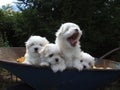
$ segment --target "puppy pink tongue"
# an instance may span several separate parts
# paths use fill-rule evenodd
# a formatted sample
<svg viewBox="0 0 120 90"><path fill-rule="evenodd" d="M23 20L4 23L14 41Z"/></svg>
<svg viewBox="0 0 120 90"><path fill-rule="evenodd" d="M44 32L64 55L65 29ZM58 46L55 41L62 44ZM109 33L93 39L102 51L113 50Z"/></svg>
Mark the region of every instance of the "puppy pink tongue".
<svg viewBox="0 0 120 90"><path fill-rule="evenodd" d="M72 46L75 46L77 42L77 40L70 39L72 40L70 41Z"/></svg>

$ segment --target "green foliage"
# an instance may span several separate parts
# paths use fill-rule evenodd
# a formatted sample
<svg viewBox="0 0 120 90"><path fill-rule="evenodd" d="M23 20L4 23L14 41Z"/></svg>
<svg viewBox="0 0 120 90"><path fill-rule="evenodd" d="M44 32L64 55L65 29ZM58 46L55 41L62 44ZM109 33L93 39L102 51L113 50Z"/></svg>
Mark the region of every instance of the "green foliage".
<svg viewBox="0 0 120 90"><path fill-rule="evenodd" d="M111 50L115 48L120 46L120 1L118 0L18 0L17 5L21 11L19 12L15 12L11 10L9 5L9 8L5 11L4 9L0 11L0 26L1 24L0 31L3 36L3 40L5 40L6 35L10 46L24 46L24 42L31 36L29 35L40 35L47 38L50 42L54 42L55 38L55 33L62 23L67 22L72 22L78 24L83 32L83 37L82 35L81 41L82 49L87 52L93 55L94 56L98 57Z"/></svg>
<svg viewBox="0 0 120 90"><path fill-rule="evenodd" d="M0 36L0 47L9 47L9 41L8 41L6 37L4 41L1 34Z"/></svg>

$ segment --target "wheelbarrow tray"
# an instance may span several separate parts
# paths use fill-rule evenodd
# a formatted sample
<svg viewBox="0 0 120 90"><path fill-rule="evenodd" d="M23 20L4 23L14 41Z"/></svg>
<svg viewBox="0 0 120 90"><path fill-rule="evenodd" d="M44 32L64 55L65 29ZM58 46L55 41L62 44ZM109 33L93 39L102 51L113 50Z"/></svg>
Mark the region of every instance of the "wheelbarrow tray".
<svg viewBox="0 0 120 90"><path fill-rule="evenodd" d="M102 86L106 85L116 80L120 75L120 70L118 69L95 69L79 71L73 69L69 69L62 72L60 72L54 73L50 68L46 67L39 67L31 65L20 64L13 61L1 60L0 61L0 66L6 69L14 74L20 78L32 87L36 89L37 90L47 90L51 88L61 90L73 90L75 88L83 90L88 90L95 89Z"/></svg>
<svg viewBox="0 0 120 90"><path fill-rule="evenodd" d="M115 62L111 61L109 65L107 61L108 66L114 68L112 69L92 69L79 71L74 69L68 69L62 72L59 72L55 73L48 67L44 67L22 64L16 62L16 59L24 55L25 53L25 47L9 47L7 48L0 48L0 67L7 69L9 71L18 77L26 83L32 87L36 90L48 90L52 89L63 90L71 90L75 89L82 90L94 90L97 88L101 87L110 83L116 80L120 77L120 63ZM102 65L104 66L103 63Z"/></svg>

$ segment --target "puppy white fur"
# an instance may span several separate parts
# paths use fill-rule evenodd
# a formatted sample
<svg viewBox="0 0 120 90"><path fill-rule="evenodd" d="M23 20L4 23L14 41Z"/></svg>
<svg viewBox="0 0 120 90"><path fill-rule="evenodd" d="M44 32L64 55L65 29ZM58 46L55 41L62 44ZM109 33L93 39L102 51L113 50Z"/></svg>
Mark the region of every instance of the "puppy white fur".
<svg viewBox="0 0 120 90"><path fill-rule="evenodd" d="M95 62L95 58L93 57L89 54L82 51L80 56L81 58L80 62L82 63L83 69L90 69L94 66Z"/></svg>
<svg viewBox="0 0 120 90"><path fill-rule="evenodd" d="M81 51L80 47L80 43L79 41L82 34L82 31L81 31L79 26L73 23L64 23L64 25L63 23L58 31L57 31L56 35L56 39L55 43L57 44L64 56L66 65L68 68L73 68L73 67L78 69L79 70L83 69L82 68L82 64L80 64L80 55Z"/></svg>
<svg viewBox="0 0 120 90"><path fill-rule="evenodd" d="M34 65L39 65L40 63L40 56L39 52L45 45L49 43L49 42L46 38L39 36L32 36L25 42L26 48L25 61L22 63Z"/></svg>
<svg viewBox="0 0 120 90"><path fill-rule="evenodd" d="M41 66L49 66L50 64L50 66L53 71L54 72L61 71L61 73L64 69L65 71L66 66L63 58L57 45L55 44L54 44L50 43L52 44L47 44L41 51L40 53L41 57L42 62L41 60Z"/></svg>

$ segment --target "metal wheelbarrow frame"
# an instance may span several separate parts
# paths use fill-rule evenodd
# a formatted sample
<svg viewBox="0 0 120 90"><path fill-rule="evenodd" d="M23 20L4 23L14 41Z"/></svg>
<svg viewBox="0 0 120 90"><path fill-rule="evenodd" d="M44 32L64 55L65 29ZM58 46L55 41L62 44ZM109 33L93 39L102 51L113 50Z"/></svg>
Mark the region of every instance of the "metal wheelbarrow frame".
<svg viewBox="0 0 120 90"><path fill-rule="evenodd" d="M75 89L84 90L94 90L98 88L108 84L116 80L120 77L120 69L92 69L88 70L78 71L74 69L68 69L62 72L60 72L54 73L50 68L46 67L39 67L31 65L20 64L14 61L10 61L6 59L0 59L0 67L4 68L11 72L15 75L21 79L36 90L48 90L52 89L63 90L71 90ZM119 63L116 64L120 65Z"/></svg>

